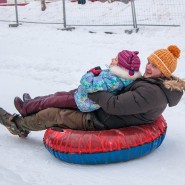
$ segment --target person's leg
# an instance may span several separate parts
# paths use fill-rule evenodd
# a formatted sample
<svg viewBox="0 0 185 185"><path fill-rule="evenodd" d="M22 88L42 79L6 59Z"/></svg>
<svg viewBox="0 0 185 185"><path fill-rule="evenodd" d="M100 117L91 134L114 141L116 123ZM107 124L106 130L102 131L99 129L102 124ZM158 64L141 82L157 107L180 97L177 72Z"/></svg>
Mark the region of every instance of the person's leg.
<svg viewBox="0 0 185 185"><path fill-rule="evenodd" d="M74 94L76 90L77 89L75 89L68 91L64 91L56 92L56 93L43 96L39 96L32 98L31 97L29 93L24 93L23 96L23 101L25 98L26 101L40 99L46 99L46 98L54 95L57 96L61 96L67 94L65 95L69 94L73 94L74 96Z"/></svg>
<svg viewBox="0 0 185 185"><path fill-rule="evenodd" d="M14 103L16 108L22 116L26 116L31 114L36 113L47 108L51 107L62 108L66 108L77 109L77 106L74 97L74 92L70 91L72 92L58 92L54 94L48 96L38 97L29 100L24 102L18 97L15 98Z"/></svg>
<svg viewBox="0 0 185 185"><path fill-rule="evenodd" d="M31 131L35 131L44 130L48 128L55 127L65 128L77 130L95 130L93 123L90 119L90 117L89 113L83 113L79 111L66 109L54 108L48 108L37 113L26 117L19 117L14 120L19 128Z"/></svg>

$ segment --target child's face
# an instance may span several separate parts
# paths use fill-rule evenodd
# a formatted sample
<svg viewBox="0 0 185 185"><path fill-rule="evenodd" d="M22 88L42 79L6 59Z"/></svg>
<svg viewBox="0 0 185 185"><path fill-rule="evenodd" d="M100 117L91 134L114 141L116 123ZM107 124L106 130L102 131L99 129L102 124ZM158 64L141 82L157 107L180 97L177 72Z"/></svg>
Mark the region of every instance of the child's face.
<svg viewBox="0 0 185 185"><path fill-rule="evenodd" d="M118 58L116 57L117 58L113 58L109 66L110 67L114 66L118 64Z"/></svg>

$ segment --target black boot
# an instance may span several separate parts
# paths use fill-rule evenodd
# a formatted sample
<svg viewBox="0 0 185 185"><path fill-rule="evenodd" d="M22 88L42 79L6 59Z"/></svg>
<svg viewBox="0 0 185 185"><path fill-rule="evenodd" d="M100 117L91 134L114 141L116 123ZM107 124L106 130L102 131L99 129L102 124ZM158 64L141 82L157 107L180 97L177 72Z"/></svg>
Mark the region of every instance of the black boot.
<svg viewBox="0 0 185 185"><path fill-rule="evenodd" d="M29 131L18 128L15 121L17 117L20 117L16 114L14 114L12 115L5 111L4 109L0 108L0 123L6 127L10 133L14 135L18 135L19 137L23 138L27 137L30 132Z"/></svg>
<svg viewBox="0 0 185 185"><path fill-rule="evenodd" d="M24 102L28 101L32 99L30 95L28 93L24 93L23 96L23 100Z"/></svg>

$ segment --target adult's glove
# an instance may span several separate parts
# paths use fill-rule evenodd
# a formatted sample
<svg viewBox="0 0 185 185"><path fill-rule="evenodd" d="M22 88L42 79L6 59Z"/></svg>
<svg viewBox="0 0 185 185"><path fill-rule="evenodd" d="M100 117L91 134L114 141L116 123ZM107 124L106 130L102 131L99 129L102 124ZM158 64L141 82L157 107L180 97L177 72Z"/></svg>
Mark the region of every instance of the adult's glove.
<svg viewBox="0 0 185 185"><path fill-rule="evenodd" d="M98 76L101 72L102 70L100 66L98 66L96 67L91 69L87 72L91 72L95 75L93 76Z"/></svg>

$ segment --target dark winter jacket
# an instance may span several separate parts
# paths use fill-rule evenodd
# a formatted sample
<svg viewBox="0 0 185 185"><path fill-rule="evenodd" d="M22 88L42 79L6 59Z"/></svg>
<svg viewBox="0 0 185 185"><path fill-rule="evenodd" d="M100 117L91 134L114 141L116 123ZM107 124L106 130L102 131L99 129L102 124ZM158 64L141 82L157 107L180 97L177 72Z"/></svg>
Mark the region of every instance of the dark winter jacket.
<svg viewBox="0 0 185 185"><path fill-rule="evenodd" d="M135 125L145 124L150 123L155 120L158 116L162 114L168 104L169 108L170 107L177 105L181 98L185 89L185 81L181 80L176 77L172 77L169 79L146 79L142 77L136 80L131 84L121 91L120 94L115 96L110 93L106 92L98 92L87 95L93 101L100 105L102 109L99 109L91 113L91 116L94 123L95 128L99 130L104 129L118 128Z"/></svg>

